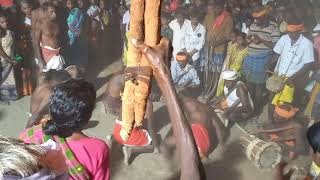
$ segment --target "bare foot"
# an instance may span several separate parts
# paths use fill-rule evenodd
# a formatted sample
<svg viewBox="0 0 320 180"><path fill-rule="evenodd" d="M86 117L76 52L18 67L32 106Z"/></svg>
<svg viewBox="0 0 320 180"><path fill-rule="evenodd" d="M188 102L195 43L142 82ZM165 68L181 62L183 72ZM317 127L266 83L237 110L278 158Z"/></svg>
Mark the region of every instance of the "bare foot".
<svg viewBox="0 0 320 180"><path fill-rule="evenodd" d="M124 156L124 163L128 166L129 165L129 161L132 153L131 150L131 148L127 146L123 146L122 148Z"/></svg>
<svg viewBox="0 0 320 180"><path fill-rule="evenodd" d="M160 149L158 148L154 148L154 149L153 153L156 154L160 154Z"/></svg>

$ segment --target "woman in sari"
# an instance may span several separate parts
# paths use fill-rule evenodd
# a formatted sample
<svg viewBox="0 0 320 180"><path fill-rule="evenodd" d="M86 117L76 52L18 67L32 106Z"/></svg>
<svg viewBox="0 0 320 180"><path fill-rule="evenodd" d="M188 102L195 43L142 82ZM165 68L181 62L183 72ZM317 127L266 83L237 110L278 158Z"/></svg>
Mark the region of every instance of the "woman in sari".
<svg viewBox="0 0 320 180"><path fill-rule="evenodd" d="M46 124L41 124L24 130L20 135L20 139L27 143L43 144L54 141L61 150L61 152L65 157L65 164L72 179L83 180L89 179L92 180L109 180L110 176L109 165L109 150L107 145L104 141L94 138L86 136L82 131L90 119L96 103L96 93L93 85L82 79L72 79L56 86L50 99L49 104L49 118Z"/></svg>
<svg viewBox="0 0 320 180"><path fill-rule="evenodd" d="M0 14L0 35L1 39L0 54L1 58L0 63L0 102L7 102L17 100L18 97L16 84L14 76L13 66L17 64L15 60L13 58L13 38L12 33L11 31L7 29L7 18L4 14Z"/></svg>
<svg viewBox="0 0 320 180"><path fill-rule="evenodd" d="M86 38L87 38L86 31L83 29L85 24L85 15L81 9L77 7L77 2L74 0L67 0L66 5L69 11L69 15L67 19L68 30L69 44L70 47L69 52L69 61L68 65L76 65L81 68L83 72L88 62L88 42Z"/></svg>

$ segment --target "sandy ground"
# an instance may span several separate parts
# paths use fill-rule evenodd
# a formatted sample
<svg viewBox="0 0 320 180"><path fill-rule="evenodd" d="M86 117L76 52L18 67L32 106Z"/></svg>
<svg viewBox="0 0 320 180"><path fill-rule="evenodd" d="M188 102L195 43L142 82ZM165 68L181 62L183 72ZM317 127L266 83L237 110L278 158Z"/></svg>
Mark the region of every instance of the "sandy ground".
<svg viewBox="0 0 320 180"><path fill-rule="evenodd" d="M94 112L92 118L85 131L88 135L100 138L106 140L108 134L112 133L115 117L105 113L103 105L101 101L101 95L104 91L107 82L113 73L121 69L119 46L121 48L119 30L119 24L113 23L114 27L111 31L108 42L112 42L107 45L107 56L98 61L91 60L88 69L88 80L96 85L98 97L98 101ZM251 161L247 160L238 144L238 140L243 132L236 127L232 127L230 136L227 141L227 145L224 152L218 147L210 156L210 161L205 166L207 174L208 180L270 180L273 174L269 171L262 171L255 167ZM147 180L171 180L178 179L177 175L179 175L178 166L173 160L167 160L158 154L143 154L135 157L131 165L127 167L123 162L123 155L120 145L113 145L110 153L111 159L111 174L113 180L140 180L143 178ZM12 137L16 137L18 133L22 131L27 122L30 97L24 97L8 106L0 105L0 134ZM167 115L162 114L166 111L162 103L155 103L155 121L160 122L159 132L163 138L168 131L169 127Z"/></svg>

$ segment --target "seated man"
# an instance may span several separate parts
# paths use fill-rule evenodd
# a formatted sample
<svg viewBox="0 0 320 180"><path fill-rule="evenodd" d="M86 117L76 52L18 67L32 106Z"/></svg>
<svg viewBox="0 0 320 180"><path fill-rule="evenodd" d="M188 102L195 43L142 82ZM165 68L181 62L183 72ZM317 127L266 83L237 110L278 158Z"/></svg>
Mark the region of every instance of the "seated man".
<svg viewBox="0 0 320 180"><path fill-rule="evenodd" d="M176 57L176 61L173 61L171 65L171 73L174 85L177 90L177 93L181 92L183 90L190 89L188 88L193 88L197 87L200 83L199 76L198 78L197 72L192 65L188 64L188 55L184 52L179 52Z"/></svg>
<svg viewBox="0 0 320 180"><path fill-rule="evenodd" d="M30 117L26 127L30 127L36 124L41 120L42 116L47 115L48 113L48 107L49 99L55 86L71 78L70 74L65 70L58 70L60 71L54 70L49 70L45 75L44 81L37 86L31 97L30 106Z"/></svg>
<svg viewBox="0 0 320 180"><path fill-rule="evenodd" d="M267 141L279 142L283 149L287 151L289 160L293 159L298 155L302 155L306 153L306 149L307 145L306 144L307 140L305 138L306 130L303 125L297 122L294 117L298 109L294 108L288 104L281 105L275 106L274 121L270 123L265 125L260 129L259 129L253 134L261 134L259 137Z"/></svg>
<svg viewBox="0 0 320 180"><path fill-rule="evenodd" d="M222 73L222 78L225 80L224 95L222 99L219 103L220 107L224 112L225 117L232 122L242 121L247 119L252 115L253 111L253 104L248 90L245 84L238 79L238 76L236 71L232 70L227 70L223 72Z"/></svg>
<svg viewBox="0 0 320 180"><path fill-rule="evenodd" d="M219 120L219 118L217 115L208 105L204 104L193 98L187 97L182 97L182 95L179 99L184 113L186 114L187 121L190 125L192 132L194 138L197 146L200 158L203 160L207 159L208 154L213 151L213 146L218 144L213 142L213 137L216 137L220 145L223 146L224 144L224 140L225 136L224 132L224 128ZM161 149L166 151L168 148L170 149L176 146L176 138L173 134L169 134L165 139L161 147Z"/></svg>

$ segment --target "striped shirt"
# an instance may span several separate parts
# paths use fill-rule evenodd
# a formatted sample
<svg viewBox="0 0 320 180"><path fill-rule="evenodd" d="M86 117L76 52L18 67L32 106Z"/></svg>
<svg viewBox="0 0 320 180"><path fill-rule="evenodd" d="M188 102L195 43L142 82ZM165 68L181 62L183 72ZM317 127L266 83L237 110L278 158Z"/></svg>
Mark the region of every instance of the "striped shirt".
<svg viewBox="0 0 320 180"><path fill-rule="evenodd" d="M270 21L269 25L266 27L261 27L254 23L249 27L249 30L248 35L251 36L255 35L266 41L271 41L274 43L276 43L280 38L280 33L278 25L274 22ZM272 51L272 48L270 48L264 44L263 43L257 44L256 44L253 42L249 44L249 54L263 54L268 53Z"/></svg>

